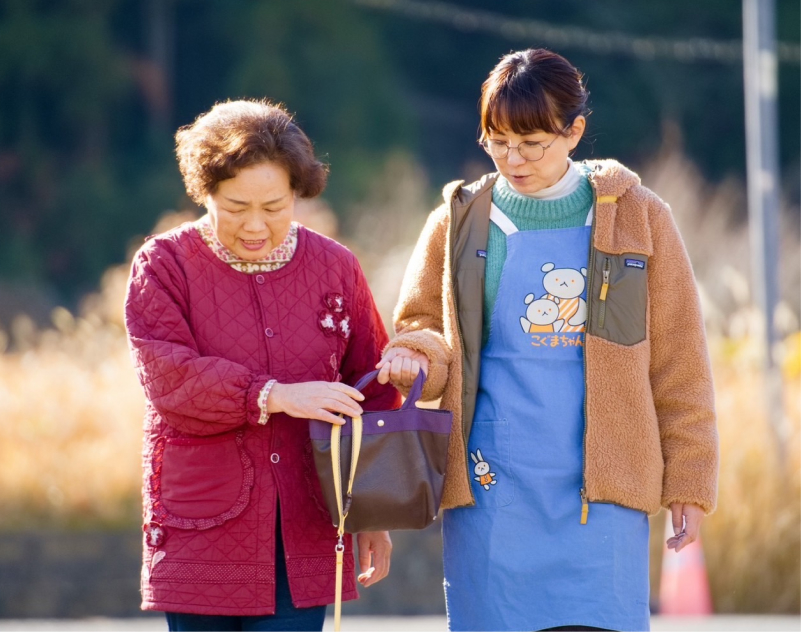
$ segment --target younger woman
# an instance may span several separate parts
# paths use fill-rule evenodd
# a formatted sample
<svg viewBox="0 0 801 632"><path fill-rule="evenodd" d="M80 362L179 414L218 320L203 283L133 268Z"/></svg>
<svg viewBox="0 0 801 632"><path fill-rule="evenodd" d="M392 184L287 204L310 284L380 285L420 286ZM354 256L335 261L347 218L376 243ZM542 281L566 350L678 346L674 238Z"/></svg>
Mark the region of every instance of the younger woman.
<svg viewBox="0 0 801 632"><path fill-rule="evenodd" d="M667 205L641 184L637 175L612 159L574 163L569 157L585 131L587 94L579 71L560 55L541 49L510 53L492 70L481 91L481 144L498 169L470 185L456 181L445 188L443 205L431 214L407 269L395 315L396 336L380 361L381 378L407 388L419 369L429 374L424 396L455 412L443 506L445 581L449 625L452 630L649 629L648 515L666 506L672 513L675 534L667 543L678 552L697 537L702 517L715 506L718 458L712 381L698 296L688 256Z"/></svg>

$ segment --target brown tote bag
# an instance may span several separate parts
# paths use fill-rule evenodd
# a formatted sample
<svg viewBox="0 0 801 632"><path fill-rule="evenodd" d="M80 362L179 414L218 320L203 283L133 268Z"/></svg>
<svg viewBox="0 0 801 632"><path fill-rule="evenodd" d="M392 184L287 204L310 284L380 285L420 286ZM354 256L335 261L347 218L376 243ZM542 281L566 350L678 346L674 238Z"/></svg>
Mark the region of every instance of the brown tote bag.
<svg viewBox="0 0 801 632"><path fill-rule="evenodd" d="M346 532L423 529L436 520L442 495L452 417L451 411L416 408L426 377L422 370L418 375L403 406L397 410L373 412L365 411L360 419L345 417L346 423L340 426L316 420L310 420L310 432L315 464L327 507L338 526L337 484L347 490L343 502L343 512L347 519ZM377 376L378 370L364 376L354 387L360 391ZM338 444L339 453L333 452L339 467L335 469L332 460L332 442Z"/></svg>
<svg viewBox="0 0 801 632"><path fill-rule="evenodd" d="M442 496L452 415L451 411L416 408L425 380L425 374L420 371L403 406L399 410L362 413L362 417L345 417L346 423L341 426L310 419L310 432L316 468L328 509L338 528L338 540L336 546L336 577L334 631L339 632L341 623L341 601L344 548L343 537L345 532L377 531L424 528L436 520ZM373 371L362 378L354 387L360 391L377 376L378 371Z"/></svg>

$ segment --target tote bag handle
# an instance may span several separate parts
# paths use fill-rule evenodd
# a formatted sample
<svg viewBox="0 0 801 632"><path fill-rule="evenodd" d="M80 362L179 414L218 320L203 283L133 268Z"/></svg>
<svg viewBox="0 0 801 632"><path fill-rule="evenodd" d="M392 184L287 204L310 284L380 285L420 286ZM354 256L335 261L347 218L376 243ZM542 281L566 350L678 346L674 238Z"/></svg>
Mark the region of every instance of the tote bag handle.
<svg viewBox="0 0 801 632"><path fill-rule="evenodd" d="M331 454L334 486L339 517L338 522L336 553L336 571L334 631L340 632L341 626L341 610L344 552L344 546L345 520L348 514L352 499L352 490L355 477L362 440L363 422L362 417L352 417L352 424L351 463L346 497L343 502L341 469L340 465L341 453L341 426L331 424ZM424 372L420 370L401 409L413 408L421 396L426 377ZM377 377L379 371L375 370L363 376L353 388L361 390Z"/></svg>
<svg viewBox="0 0 801 632"><path fill-rule="evenodd" d="M404 403L400 409L403 410L415 407L421 396L426 379L426 374L421 370L417 376ZM355 384L354 388L360 391L364 388L377 377L379 370L375 370L366 374Z"/></svg>

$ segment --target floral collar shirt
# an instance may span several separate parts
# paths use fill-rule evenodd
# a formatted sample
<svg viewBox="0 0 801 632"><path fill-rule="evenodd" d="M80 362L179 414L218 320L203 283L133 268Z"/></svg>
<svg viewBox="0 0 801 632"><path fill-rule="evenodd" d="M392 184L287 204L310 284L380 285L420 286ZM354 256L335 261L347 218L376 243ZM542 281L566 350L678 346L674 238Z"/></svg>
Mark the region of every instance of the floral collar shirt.
<svg viewBox="0 0 801 632"><path fill-rule="evenodd" d="M278 270L290 262L297 248L298 238L298 226L297 222L292 222L289 230L283 242L271 251L263 261L245 261L240 259L220 242L210 222L207 214L194 223L195 227L206 245L213 251L218 258L238 271L249 274Z"/></svg>

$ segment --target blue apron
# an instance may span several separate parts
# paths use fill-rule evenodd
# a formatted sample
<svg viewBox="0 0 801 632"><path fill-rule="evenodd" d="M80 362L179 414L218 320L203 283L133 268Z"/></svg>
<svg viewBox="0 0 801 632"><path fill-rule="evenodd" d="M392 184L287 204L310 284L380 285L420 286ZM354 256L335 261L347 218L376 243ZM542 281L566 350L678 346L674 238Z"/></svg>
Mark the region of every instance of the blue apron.
<svg viewBox="0 0 801 632"><path fill-rule="evenodd" d="M507 254L492 317L489 339L483 350L476 409L468 446L476 506L445 511L443 525L445 588L450 630L534 630L571 624L621 630L649 630L648 523L646 514L612 504L590 503L587 524L581 525L583 475L584 397L583 344L586 315L586 280L592 211L585 227L520 232L494 204L490 218L507 236Z"/></svg>

